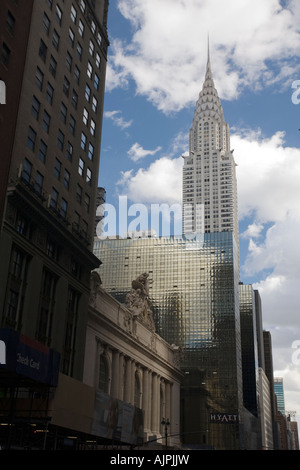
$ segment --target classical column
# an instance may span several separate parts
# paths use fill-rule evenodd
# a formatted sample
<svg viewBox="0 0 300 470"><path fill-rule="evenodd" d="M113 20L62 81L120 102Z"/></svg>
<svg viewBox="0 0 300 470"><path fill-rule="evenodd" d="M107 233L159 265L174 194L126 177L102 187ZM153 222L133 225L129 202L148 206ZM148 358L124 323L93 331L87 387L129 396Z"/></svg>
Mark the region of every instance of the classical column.
<svg viewBox="0 0 300 470"><path fill-rule="evenodd" d="M119 351L113 349L112 354L112 375L111 392L111 396L115 398L119 398L119 393L120 373L120 367Z"/></svg>
<svg viewBox="0 0 300 470"><path fill-rule="evenodd" d="M150 431L151 422L150 417L151 392L150 389L150 372L148 369L144 369L143 372L143 387L142 404L142 408L144 411L144 431L146 432Z"/></svg>
<svg viewBox="0 0 300 470"><path fill-rule="evenodd" d="M125 378L124 397L124 401L128 403L131 403L132 385L132 359L126 356L125 361Z"/></svg>
<svg viewBox="0 0 300 470"><path fill-rule="evenodd" d="M135 400L135 379L136 365L134 360L132 358L131 365L131 388L130 403L133 404L134 404Z"/></svg>
<svg viewBox="0 0 300 470"><path fill-rule="evenodd" d="M152 431L156 433L159 433L160 427L159 421L160 401L160 389L159 385L160 385L159 377L155 372L152 377L152 410L151 423Z"/></svg>
<svg viewBox="0 0 300 470"><path fill-rule="evenodd" d="M125 375L124 370L125 364L124 360L124 356L120 351L119 358L119 396L120 400L124 401L124 397L125 383L124 384L125 379Z"/></svg>
<svg viewBox="0 0 300 470"><path fill-rule="evenodd" d="M171 422L171 384L168 382L166 382L165 385L165 418L170 420Z"/></svg>

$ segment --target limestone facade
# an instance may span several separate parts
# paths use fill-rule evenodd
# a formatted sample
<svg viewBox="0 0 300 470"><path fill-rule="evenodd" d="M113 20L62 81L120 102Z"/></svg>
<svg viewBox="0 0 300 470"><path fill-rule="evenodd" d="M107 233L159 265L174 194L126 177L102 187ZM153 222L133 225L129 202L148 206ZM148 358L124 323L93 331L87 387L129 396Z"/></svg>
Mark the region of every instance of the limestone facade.
<svg viewBox="0 0 300 470"><path fill-rule="evenodd" d="M165 445L165 427L161 424L163 419L169 420L168 433L168 445L176 445L180 440L180 382L182 378L182 373L179 368L179 349L175 346L167 343L145 322L140 317L133 314L125 305L121 304L106 292L101 286L101 281L98 274L92 273L92 281L86 344L84 375L84 382L94 388L98 388L113 397L136 406L144 411L144 442L153 441Z"/></svg>

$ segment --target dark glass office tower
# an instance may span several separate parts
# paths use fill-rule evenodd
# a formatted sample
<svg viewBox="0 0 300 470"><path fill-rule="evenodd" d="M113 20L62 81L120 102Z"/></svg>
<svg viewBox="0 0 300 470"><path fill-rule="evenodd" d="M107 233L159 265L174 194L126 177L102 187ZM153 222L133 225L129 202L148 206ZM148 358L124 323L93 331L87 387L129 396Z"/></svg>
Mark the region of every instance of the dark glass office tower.
<svg viewBox="0 0 300 470"><path fill-rule="evenodd" d="M181 367L185 374L185 379L182 385L181 400L182 421L181 426L182 442L199 446L212 447L216 449L239 449L240 445L239 435L242 418L242 393L238 282L238 251L234 235L230 232L202 234L191 240L180 237L149 238L106 240L95 240L94 253L101 258L102 264L99 270L104 288L123 304L130 289L132 281L145 272L149 273L150 295L157 331L168 343L181 347Z"/></svg>

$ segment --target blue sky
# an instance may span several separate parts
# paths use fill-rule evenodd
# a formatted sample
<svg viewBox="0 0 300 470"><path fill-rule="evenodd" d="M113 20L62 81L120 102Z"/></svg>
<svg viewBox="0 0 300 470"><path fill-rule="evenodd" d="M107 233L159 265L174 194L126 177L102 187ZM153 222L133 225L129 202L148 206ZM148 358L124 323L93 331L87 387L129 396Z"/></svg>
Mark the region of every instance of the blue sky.
<svg viewBox="0 0 300 470"><path fill-rule="evenodd" d="M181 154L188 151L188 131L191 126L196 102L203 83L207 56L207 38L209 34L211 64L215 84L222 102L225 118L231 128L231 146L234 150L237 167L240 231L241 281L253 284L259 291L262 299L264 328L272 333L275 374L284 378L286 409L300 411L300 367L294 347L300 339L299 301L300 273L300 254L298 238L300 226L300 131L300 108L297 91L291 84L300 79L300 30L299 26L300 6L298 1L257 0L124 0L110 0L108 29L110 42L108 61L99 182L106 190L106 202L117 207L120 195L128 196L128 203L181 203Z"/></svg>

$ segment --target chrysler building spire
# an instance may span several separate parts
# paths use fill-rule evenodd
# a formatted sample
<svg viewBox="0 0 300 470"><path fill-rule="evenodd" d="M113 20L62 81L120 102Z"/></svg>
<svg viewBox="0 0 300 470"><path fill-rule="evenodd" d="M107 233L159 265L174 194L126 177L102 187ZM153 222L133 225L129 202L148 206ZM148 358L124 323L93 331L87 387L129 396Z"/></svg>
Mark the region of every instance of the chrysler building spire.
<svg viewBox="0 0 300 470"><path fill-rule="evenodd" d="M235 162L230 147L230 140L229 127L225 120L222 105L214 83L211 66L209 42L208 41L207 61L205 79L195 108L192 126L190 130L189 149L189 155L184 157L183 180L183 233L212 232L218 232L229 231L234 233L237 245L238 245L238 224L237 201ZM201 207L203 216L201 221L198 220L199 207Z"/></svg>

